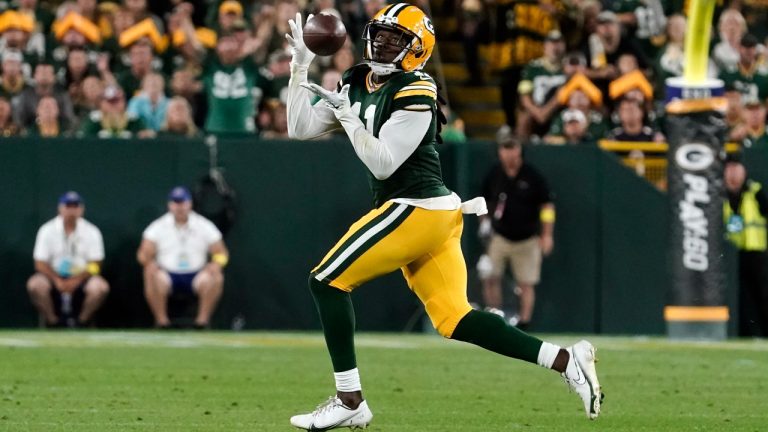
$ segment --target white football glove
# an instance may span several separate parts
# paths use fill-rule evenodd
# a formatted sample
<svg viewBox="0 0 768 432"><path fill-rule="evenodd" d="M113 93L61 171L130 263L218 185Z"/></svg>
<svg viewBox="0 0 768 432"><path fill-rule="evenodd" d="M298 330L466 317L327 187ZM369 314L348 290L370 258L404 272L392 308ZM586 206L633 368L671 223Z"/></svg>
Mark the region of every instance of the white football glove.
<svg viewBox="0 0 768 432"><path fill-rule="evenodd" d="M318 96L331 108L338 119L346 115L351 112L350 105L350 100L348 95L349 89L349 83L343 86L340 91L329 91L314 83L301 83L300 85Z"/></svg>
<svg viewBox="0 0 768 432"><path fill-rule="evenodd" d="M291 65L296 66L300 68L307 69L310 65L315 56L306 46L303 40L303 27L301 13L297 12L295 20L293 19L289 20L289 25L292 33L284 35L290 44L292 56ZM307 18L308 22L313 16L311 13Z"/></svg>

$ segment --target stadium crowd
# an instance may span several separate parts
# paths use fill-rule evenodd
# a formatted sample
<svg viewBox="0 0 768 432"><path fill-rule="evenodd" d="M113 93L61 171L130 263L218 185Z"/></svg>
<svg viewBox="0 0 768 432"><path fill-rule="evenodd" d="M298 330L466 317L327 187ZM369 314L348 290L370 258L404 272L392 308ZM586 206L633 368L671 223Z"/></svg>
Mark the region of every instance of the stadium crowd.
<svg viewBox="0 0 768 432"><path fill-rule="evenodd" d="M1 136L146 138L157 136L197 137L204 133L233 136L258 134L267 138L287 137L285 106L290 57L284 37L288 21L297 11L334 13L344 21L350 37L344 47L333 56L320 58L311 79L332 89L343 71L361 59L360 38L365 22L385 4L386 0L265 0L261 1L211 0L200 2L128 0L116 1L77 0L63 1L16 0L0 3L0 130ZM686 4L664 0L531 0L515 1L447 0L432 12L454 14L465 49L465 61L472 85L484 85L489 75L499 78L507 121L525 141L559 144L593 143L604 138L622 141L663 141L664 79L683 74ZM768 7L741 1L731 1L717 6L709 74L725 81L729 104L727 115L729 139L748 146L768 144L765 127L768 72L765 47ZM448 141L464 139L462 122L446 108L451 125L444 131ZM477 54L481 43L490 47L486 62Z"/></svg>
<svg viewBox="0 0 768 432"><path fill-rule="evenodd" d="M127 0L107 2L92 0L56 1L16 0L0 3L0 130L1 136L133 138L146 138L158 136L195 137L205 133L234 136L259 134L269 138L286 137L285 88L288 82L290 57L284 35L289 31L287 21L300 10L310 13L327 12L343 17L351 36L349 43L333 56L321 59L312 73L313 80L333 89L342 72L354 63L359 56L352 41L358 39L363 26L372 14L385 4L383 0L343 2L337 10L333 0L317 0L307 3L296 0L244 1L226 0L209 0L202 2Z"/></svg>
<svg viewBox="0 0 768 432"><path fill-rule="evenodd" d="M551 144L570 144L593 143L604 138L620 141L661 141L665 139L662 120L665 95L664 80L683 74L687 2L662 0L560 0L502 1L457 0L452 4L464 45L466 66L470 74L469 85L484 84L479 48L485 43L489 46L487 66L501 82L502 101L508 122L523 139ZM760 3L735 0L716 3L710 54L709 76L723 80L728 98L728 139L748 147L766 144L765 121L765 102L768 95L768 68L765 45L768 25L768 6Z"/></svg>

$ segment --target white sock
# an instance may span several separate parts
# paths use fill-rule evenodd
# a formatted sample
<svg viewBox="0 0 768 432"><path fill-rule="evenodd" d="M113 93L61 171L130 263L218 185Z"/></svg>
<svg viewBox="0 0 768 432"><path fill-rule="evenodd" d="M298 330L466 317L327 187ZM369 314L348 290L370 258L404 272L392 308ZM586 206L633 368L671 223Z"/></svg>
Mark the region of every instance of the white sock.
<svg viewBox="0 0 768 432"><path fill-rule="evenodd" d="M543 342L538 354L537 363L539 365L546 368L551 369L554 362L561 348L561 347L547 342Z"/></svg>
<svg viewBox="0 0 768 432"><path fill-rule="evenodd" d="M336 387L337 391L348 392L361 391L361 385L360 381L359 372L357 368L355 368L350 370L338 373L334 373L336 383Z"/></svg>

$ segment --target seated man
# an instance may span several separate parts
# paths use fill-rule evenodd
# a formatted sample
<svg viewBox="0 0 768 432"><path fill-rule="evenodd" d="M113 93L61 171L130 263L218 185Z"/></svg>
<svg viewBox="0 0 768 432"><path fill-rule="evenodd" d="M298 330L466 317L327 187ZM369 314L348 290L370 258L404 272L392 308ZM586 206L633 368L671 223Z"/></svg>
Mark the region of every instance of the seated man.
<svg viewBox="0 0 768 432"><path fill-rule="evenodd" d="M565 109L560 116L561 122L560 122L562 133L559 135L546 135L544 142L547 144L562 145L592 145L596 144L589 134L589 129L588 121L583 112L577 109Z"/></svg>
<svg viewBox="0 0 768 432"><path fill-rule="evenodd" d="M36 273L27 281L27 288L32 302L49 327L58 326L87 326L109 291L108 283L99 275L101 262L104 257L104 246L100 230L82 217L84 212L83 200L77 192L71 191L59 197L58 216L44 224L38 231L33 253ZM82 305L76 315L75 306Z"/></svg>
<svg viewBox="0 0 768 432"><path fill-rule="evenodd" d="M208 327L210 318L221 295L223 287L223 267L228 263L228 252L223 242L221 233L212 222L193 211L190 192L185 187L177 187L171 190L168 199L168 212L150 224L143 234L143 239L137 254L138 261L144 268L144 291L157 328L169 328L171 323L167 311L167 301L170 294L181 293L193 294L199 298L198 312L194 322L195 328L203 329Z"/></svg>

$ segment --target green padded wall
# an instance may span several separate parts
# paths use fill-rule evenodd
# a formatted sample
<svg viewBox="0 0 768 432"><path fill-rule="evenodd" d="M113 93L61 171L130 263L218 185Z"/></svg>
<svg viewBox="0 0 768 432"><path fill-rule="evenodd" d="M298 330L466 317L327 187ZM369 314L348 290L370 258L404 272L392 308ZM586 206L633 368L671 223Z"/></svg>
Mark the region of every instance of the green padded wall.
<svg viewBox="0 0 768 432"><path fill-rule="evenodd" d="M151 325L151 318L143 299L140 269L134 258L143 228L165 211L165 194L174 184L192 184L208 171L208 153L203 141L126 141L4 139L0 144L0 271L0 326L34 326L37 321L23 286L32 271L31 253L37 228L55 214L56 198L67 189L79 190L86 199L86 217L102 229L107 253L103 271L113 288L98 321L104 327L134 327ZM314 329L320 326L305 283L309 271L353 222L372 208L363 166L344 139L307 142L250 140L220 140L219 162L237 194L238 220L225 239L232 252L231 264L227 267L225 293L213 321L218 328L228 328L234 316L244 316L247 328L284 329ZM535 331L629 333L663 333L662 311L668 285L664 251L667 215L665 197L619 163L614 157L595 148L527 147L526 156L547 178L556 195L558 214L553 255L546 259L536 307ZM358 290L353 296L359 329L390 331L417 328L421 307L397 271ZM494 144L477 142L440 146L446 182L466 200L479 194L483 175L496 160ZM467 216L463 241L470 274L469 298L479 300L479 284L473 268L482 249L476 237L477 217ZM768 162L768 154L753 159Z"/></svg>

